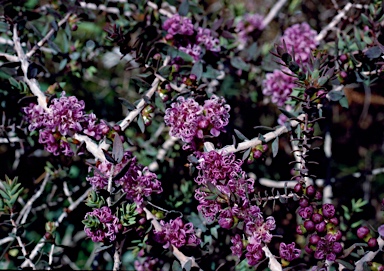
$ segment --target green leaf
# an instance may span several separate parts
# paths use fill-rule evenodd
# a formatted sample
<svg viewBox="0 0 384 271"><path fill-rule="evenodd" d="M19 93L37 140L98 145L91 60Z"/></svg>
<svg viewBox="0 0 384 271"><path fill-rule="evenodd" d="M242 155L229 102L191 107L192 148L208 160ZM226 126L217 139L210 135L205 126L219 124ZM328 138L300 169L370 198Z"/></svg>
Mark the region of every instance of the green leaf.
<svg viewBox="0 0 384 271"><path fill-rule="evenodd" d="M345 96L343 97L339 100L339 104L344 108L348 109L349 107L348 100Z"/></svg>
<svg viewBox="0 0 384 271"><path fill-rule="evenodd" d="M327 94L327 95L330 100L333 101L339 101L344 95L344 93L340 91L332 90Z"/></svg>
<svg viewBox="0 0 384 271"><path fill-rule="evenodd" d="M120 97L118 98L122 104L123 105L126 107L127 107L127 109L131 111L136 109L136 106L135 106L127 100L123 98Z"/></svg>
<svg viewBox="0 0 384 271"><path fill-rule="evenodd" d="M241 132L236 129L234 129L235 134L236 134L239 139L245 141L250 140L248 138L244 136Z"/></svg>
<svg viewBox="0 0 384 271"><path fill-rule="evenodd" d="M115 137L114 135L113 143L112 156L118 164L119 163L121 162L124 155L124 151L123 144L119 135L117 134L119 133L114 133Z"/></svg>
<svg viewBox="0 0 384 271"><path fill-rule="evenodd" d="M146 132L145 131L145 126L143 118L144 117L140 114L139 113L137 123L142 133Z"/></svg>
<svg viewBox="0 0 384 271"><path fill-rule="evenodd" d="M172 271L182 271L182 268L180 264L177 260L174 260L172 266Z"/></svg>
<svg viewBox="0 0 384 271"><path fill-rule="evenodd" d="M190 271L192 266L192 262L193 261L189 260L184 264L184 267L183 267L186 271Z"/></svg>
<svg viewBox="0 0 384 271"><path fill-rule="evenodd" d="M290 112L286 110L283 108L279 107L279 109L283 114L289 118L294 118L298 117L298 113L296 112Z"/></svg>
<svg viewBox="0 0 384 271"><path fill-rule="evenodd" d="M242 160L245 161L249 156L252 148L248 148L244 153L242 157Z"/></svg>
<svg viewBox="0 0 384 271"><path fill-rule="evenodd" d="M274 141L272 143L272 152L274 158L277 155L279 146L279 139L277 136Z"/></svg>
<svg viewBox="0 0 384 271"><path fill-rule="evenodd" d="M351 224L351 228L356 228L362 224L364 222L361 220L358 221Z"/></svg>
<svg viewBox="0 0 384 271"><path fill-rule="evenodd" d="M114 245L112 244L107 246L103 246L101 247L96 249L94 253L96 254L97 253L101 252L110 248Z"/></svg>
<svg viewBox="0 0 384 271"><path fill-rule="evenodd" d="M240 57L232 57L230 63L231 61L231 65L235 68L246 71L249 71L250 67L250 65L242 60Z"/></svg>
<svg viewBox="0 0 384 271"><path fill-rule="evenodd" d="M0 32L2 33L8 31L9 27L8 23L4 22L0 22Z"/></svg>
<svg viewBox="0 0 384 271"><path fill-rule="evenodd" d="M379 58L382 53L381 48L380 50L379 46L375 46L370 48L365 52L365 55L370 59Z"/></svg>
<svg viewBox="0 0 384 271"><path fill-rule="evenodd" d="M353 265L348 262L345 261L340 259L336 259L335 262L342 264L343 266L349 270L354 270L355 268Z"/></svg>
<svg viewBox="0 0 384 271"><path fill-rule="evenodd" d="M199 80L200 80L202 76L203 72L203 66L201 62L199 61L197 61L193 66L191 71L191 75L192 74L196 75L198 81Z"/></svg>
<svg viewBox="0 0 384 271"><path fill-rule="evenodd" d="M183 0L179 7L179 8L178 12L180 16L186 16L188 14L189 6L189 1L187 0Z"/></svg>

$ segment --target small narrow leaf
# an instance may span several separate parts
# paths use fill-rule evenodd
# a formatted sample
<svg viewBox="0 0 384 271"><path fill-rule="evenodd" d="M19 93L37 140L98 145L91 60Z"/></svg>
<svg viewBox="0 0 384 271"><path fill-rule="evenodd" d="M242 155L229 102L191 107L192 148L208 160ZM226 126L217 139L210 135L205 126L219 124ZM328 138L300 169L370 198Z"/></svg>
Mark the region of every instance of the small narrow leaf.
<svg viewBox="0 0 384 271"><path fill-rule="evenodd" d="M114 245L112 243L111 245L105 246L103 246L95 250L94 254L95 252L95 254L101 252L110 248Z"/></svg>
<svg viewBox="0 0 384 271"><path fill-rule="evenodd" d="M194 74L197 78L197 80L200 80L202 76L203 72L203 66L201 62L199 61L195 63L192 68L191 73L192 74Z"/></svg>
<svg viewBox="0 0 384 271"><path fill-rule="evenodd" d="M123 144L120 137L117 133L114 133L115 137L114 135L113 145L112 156L118 164L119 163L123 160L122 159L124 154L124 152Z"/></svg>
<svg viewBox="0 0 384 271"><path fill-rule="evenodd" d="M141 132L144 133L145 131L145 126L143 118L141 114L139 114L138 117L137 123L139 127Z"/></svg>
<svg viewBox="0 0 384 271"><path fill-rule="evenodd" d="M180 16L186 16L188 14L189 8L189 1L187 0L183 0L179 7L179 8L178 12Z"/></svg>
<svg viewBox="0 0 384 271"><path fill-rule="evenodd" d="M242 157L243 162L244 161L249 157L251 150L251 148L248 148L244 153Z"/></svg>
<svg viewBox="0 0 384 271"><path fill-rule="evenodd" d="M277 136L274 141L272 143L272 152L274 158L277 155L279 146L279 139Z"/></svg>
<svg viewBox="0 0 384 271"><path fill-rule="evenodd" d="M113 157L109 154L109 152L103 149L102 150L107 161L113 164L116 164L116 162Z"/></svg>
<svg viewBox="0 0 384 271"><path fill-rule="evenodd" d="M239 139L245 141L250 140L248 138L244 136L241 132L236 129L234 129L235 134L236 134Z"/></svg>
<svg viewBox="0 0 384 271"><path fill-rule="evenodd" d="M131 103L125 99L120 97L118 98L122 104L123 105L126 107L127 107L127 109L131 111L136 109L136 106L135 106Z"/></svg>

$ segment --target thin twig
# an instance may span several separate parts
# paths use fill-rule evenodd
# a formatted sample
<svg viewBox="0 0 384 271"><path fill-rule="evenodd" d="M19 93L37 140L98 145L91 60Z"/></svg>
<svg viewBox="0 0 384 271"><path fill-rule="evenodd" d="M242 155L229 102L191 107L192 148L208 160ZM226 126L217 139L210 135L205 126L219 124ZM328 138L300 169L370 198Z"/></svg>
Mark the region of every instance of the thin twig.
<svg viewBox="0 0 384 271"><path fill-rule="evenodd" d="M136 108L129 113L120 124L121 129L124 131L129 125L141 112L145 106L146 102L144 98L142 98L137 105ZM145 95L148 99L150 99L157 89L160 82L159 78L155 78L151 86L151 87ZM168 55L164 61L163 66L165 66L169 64L170 58Z"/></svg>
<svg viewBox="0 0 384 271"><path fill-rule="evenodd" d="M89 188L74 202L67 208L65 209L64 210L55 223L55 228L59 227L64 218L68 216L68 214L78 207L81 202L83 202L88 195L92 189L93 188ZM45 237L42 237L38 243L32 251L29 257L30 260L32 260L37 256L39 252L43 247L46 241ZM26 260L22 263L21 268L27 267L28 264Z"/></svg>
<svg viewBox="0 0 384 271"><path fill-rule="evenodd" d="M52 28L45 36L45 37L38 42L26 55L27 58L29 58L41 47L45 44L48 40L56 31L56 30ZM59 21L57 25L60 27L65 23L66 23L69 18L71 14L72 13L67 13L62 20Z"/></svg>
<svg viewBox="0 0 384 271"><path fill-rule="evenodd" d="M315 38L316 41L318 42L324 39L327 33L337 25L346 14L353 6L353 4L349 2L348 2L344 8L339 12L327 26L323 28L320 32Z"/></svg>
<svg viewBox="0 0 384 271"><path fill-rule="evenodd" d="M120 9L116 7L107 7L107 6L102 4L98 5L97 5L93 3L87 3L83 1L81 3L80 1L80 6L85 9L93 10L98 11L102 11L107 13L116 14L121 14ZM132 12L128 11L126 11L122 14L127 17L128 17L132 16Z"/></svg>
<svg viewBox="0 0 384 271"><path fill-rule="evenodd" d="M260 144L269 142L281 135L288 132L288 130L286 126L278 126L275 131L270 132L264 135L265 142L261 141L258 137L256 137L250 140L239 143L237 147L234 146L236 145L230 145L226 146L221 149L220 149L216 151L221 151L224 153L233 153L245 150L249 148L251 148ZM292 128L296 127L299 123L297 120L293 120L289 122L291 127ZM297 117L297 119L302 120L300 121L304 120L305 113Z"/></svg>
<svg viewBox="0 0 384 271"><path fill-rule="evenodd" d="M19 224L25 224L28 216L32 208L33 203L41 196L50 177L50 174L45 172L42 174L45 175L44 178L43 182L40 187L38 191L31 197L20 212L18 218L16 219L16 223Z"/></svg>
<svg viewBox="0 0 384 271"><path fill-rule="evenodd" d="M264 18L263 23L264 27L265 27L270 23L287 1L288 0L279 0L272 8L266 17Z"/></svg>

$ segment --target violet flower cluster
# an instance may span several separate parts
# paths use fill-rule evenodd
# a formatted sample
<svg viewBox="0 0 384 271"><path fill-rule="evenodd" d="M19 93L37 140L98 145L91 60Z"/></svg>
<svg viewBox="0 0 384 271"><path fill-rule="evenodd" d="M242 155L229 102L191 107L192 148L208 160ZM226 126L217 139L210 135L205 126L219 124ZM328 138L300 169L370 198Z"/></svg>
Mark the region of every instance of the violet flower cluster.
<svg viewBox="0 0 384 271"><path fill-rule="evenodd" d="M317 32L310 27L308 23L305 22L300 24L295 24L285 30L283 35L280 40L281 45L285 41L285 43L289 54L290 53L294 52L296 62L308 63L310 57L309 57L313 50L317 48L318 42L316 39Z"/></svg>
<svg viewBox="0 0 384 271"><path fill-rule="evenodd" d="M111 213L111 208L104 206L99 209L95 209L91 212L87 213L83 222L85 226L84 230L87 236L91 238L93 242L107 242L105 241L113 242L116 238L116 236L123 227L118 218Z"/></svg>
<svg viewBox="0 0 384 271"><path fill-rule="evenodd" d="M194 99L190 98L178 97L177 101L171 104L171 107L166 110L164 118L165 124L170 127L170 134L193 146L195 139L203 139L204 135L211 135L217 137L220 133L224 131L224 127L229 123L229 116L230 106L226 104L224 98L213 95L211 98L205 101L203 106L199 105Z"/></svg>
<svg viewBox="0 0 384 271"><path fill-rule="evenodd" d="M199 60L204 54L203 48L209 51L214 52L220 52L220 43L219 39L215 37L213 32L207 28L198 27L197 31L195 30L191 21L189 18L178 15L180 14L176 14L169 18L165 21L163 25L163 29L167 31L165 39L172 42L173 45L178 49L192 56L195 61Z"/></svg>
<svg viewBox="0 0 384 271"><path fill-rule="evenodd" d="M318 43L316 40L316 31L311 29L311 27L306 23L302 23L300 24L296 24L286 29L283 35L280 39L280 45L285 42L288 52L291 53L294 51L295 61L304 64L308 63L312 50L316 49ZM291 108L285 103L289 100L289 96L295 86L295 77L293 77L292 73L288 68L284 67L282 70L278 69L274 70L273 73L268 73L263 82L263 93L265 96L270 98L271 102L280 107L284 107L288 112ZM286 119L282 113L279 118L279 124L283 124Z"/></svg>
<svg viewBox="0 0 384 271"><path fill-rule="evenodd" d="M236 26L236 31L238 34L238 39L240 43L241 47L244 47L247 42L252 38L252 34L257 30L261 31L265 28L264 21L263 23L264 18L262 15L258 14L245 14L243 18L240 20Z"/></svg>
<svg viewBox="0 0 384 271"><path fill-rule="evenodd" d="M58 155L62 153L68 156L72 156L75 152L71 149L70 142L70 138L75 133L83 132L85 134L99 140L109 132L109 127L103 122L98 122L96 116L93 114L86 114L84 110L84 101L79 101L75 96L66 97L63 91L60 98L54 98L48 107L48 110L44 110L40 105L31 104L27 107L23 108L26 118L29 123L28 130L33 131L39 129L39 143L43 144L46 150L56 155Z"/></svg>
<svg viewBox="0 0 384 271"><path fill-rule="evenodd" d="M164 248L168 248L172 245L178 248L187 245L196 245L200 244L201 240L196 236L194 231L193 224L189 222L185 224L180 217L179 217L174 220L170 220L169 222L162 221L161 219L160 224L162 227L161 231L154 231L156 241L162 244Z"/></svg>
<svg viewBox="0 0 384 271"><path fill-rule="evenodd" d="M298 234L302 234L309 233L309 244L304 248L308 254L313 254L315 258L321 260L325 259L329 261L334 261L340 253L344 250L340 242L342 235L341 231L337 229L339 221L335 215L335 208L333 204L323 204L320 209L315 208L311 205L310 205L308 200L304 198L300 200L300 206L297 213L302 217L304 221L302 225L298 225L296 230Z"/></svg>
<svg viewBox="0 0 384 271"><path fill-rule="evenodd" d="M270 231L275 229L275 221L273 217L264 218L259 208L250 202L248 195L254 192L254 179L248 178L246 174L241 168L243 161L236 159L234 154L224 155L213 150L206 153L196 153L200 163L196 168L200 171L194 181L201 186L195 190L195 197L199 202L198 209L207 220L211 222L217 219L219 224L222 228L229 229L236 227L240 221L243 225L242 229L245 239L243 240L239 234L232 238L232 245L231 249L234 255L241 257L244 251L249 264L256 265L264 256L262 248L265 243L269 243L273 237ZM246 247L243 246L246 242Z"/></svg>
<svg viewBox="0 0 384 271"><path fill-rule="evenodd" d="M293 241L291 244L287 244L283 242L281 243L280 244L279 251L280 257L286 261L290 262L300 257L301 251L302 250L295 248L296 245Z"/></svg>
<svg viewBox="0 0 384 271"><path fill-rule="evenodd" d="M132 200L140 207L144 201L144 197L149 197L153 192L158 194L162 192L161 184L154 173L150 172L147 167L145 167L137 162L137 158L133 156L131 152L126 151L121 162L114 166L114 171L112 172L112 163L105 161L97 165L95 170L94 166L89 168L90 175L85 178L89 181L95 190L104 189L108 186L108 179L112 174L112 178L114 178L114 182L126 193L126 198ZM126 172L120 177L116 179L115 177L124 170Z"/></svg>

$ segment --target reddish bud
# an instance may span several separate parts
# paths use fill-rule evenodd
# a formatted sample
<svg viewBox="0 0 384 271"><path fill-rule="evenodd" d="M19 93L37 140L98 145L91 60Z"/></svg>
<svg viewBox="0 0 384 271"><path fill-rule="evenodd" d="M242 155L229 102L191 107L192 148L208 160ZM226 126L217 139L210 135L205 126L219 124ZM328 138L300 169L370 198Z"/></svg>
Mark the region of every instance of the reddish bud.
<svg viewBox="0 0 384 271"><path fill-rule="evenodd" d="M304 207L308 207L309 206L309 202L308 199L304 198L301 198L299 201L299 205L304 208Z"/></svg>
<svg viewBox="0 0 384 271"><path fill-rule="evenodd" d="M377 246L377 239L375 238L370 238L368 241L368 246L371 248L373 248Z"/></svg>
<svg viewBox="0 0 384 271"><path fill-rule="evenodd" d="M364 239L364 237L366 237L369 233L370 231L368 227L364 226L360 227L357 231L357 235L360 239Z"/></svg>
<svg viewBox="0 0 384 271"><path fill-rule="evenodd" d="M305 229L309 232L313 232L315 230L315 226L314 222L310 220L306 220L304 223L304 225Z"/></svg>
<svg viewBox="0 0 384 271"><path fill-rule="evenodd" d="M308 197L312 197L315 196L316 190L314 186L311 185L307 187L306 190L306 194Z"/></svg>
<svg viewBox="0 0 384 271"><path fill-rule="evenodd" d="M302 191L302 185L299 183L297 183L294 187L294 192L297 193L301 193Z"/></svg>

